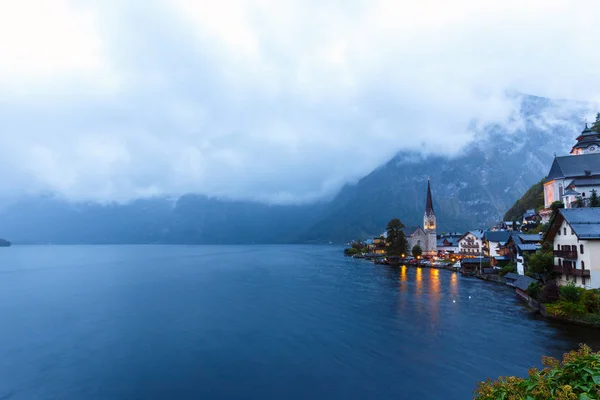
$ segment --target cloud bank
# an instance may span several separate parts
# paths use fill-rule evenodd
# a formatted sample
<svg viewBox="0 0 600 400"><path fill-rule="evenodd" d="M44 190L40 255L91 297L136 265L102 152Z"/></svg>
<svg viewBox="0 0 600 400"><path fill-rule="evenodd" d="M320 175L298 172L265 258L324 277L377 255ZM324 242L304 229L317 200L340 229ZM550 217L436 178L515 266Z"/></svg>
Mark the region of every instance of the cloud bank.
<svg viewBox="0 0 600 400"><path fill-rule="evenodd" d="M49 191L74 200L125 201L134 197L195 192L212 196L280 203L308 202L334 195L343 184L362 177L402 149L454 155L473 137L468 128L474 119L483 123L504 123L516 105L504 93L516 91L557 98L600 101L600 68L595 1L422 1L418 2L377 0L319 1L305 0L133 1L0 0L0 197Z"/></svg>

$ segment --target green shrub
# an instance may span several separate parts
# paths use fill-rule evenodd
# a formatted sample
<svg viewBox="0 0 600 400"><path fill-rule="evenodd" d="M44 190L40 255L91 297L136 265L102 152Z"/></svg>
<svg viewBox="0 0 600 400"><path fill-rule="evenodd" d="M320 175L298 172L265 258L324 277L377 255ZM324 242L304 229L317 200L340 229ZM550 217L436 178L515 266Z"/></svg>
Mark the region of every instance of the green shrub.
<svg viewBox="0 0 600 400"><path fill-rule="evenodd" d="M564 300L562 300L555 303L546 306L546 311L551 314L558 317L574 317L578 318L586 314L586 310L585 305Z"/></svg>
<svg viewBox="0 0 600 400"><path fill-rule="evenodd" d="M582 345L578 351L572 351L564 355L562 361L549 357L542 357L542 362L545 367L541 370L532 367L528 372L528 377L524 379L516 377L501 377L495 381L488 380L480 383L474 393L476 400L525 399L535 400L540 399L573 400L600 399L600 353L594 353L588 346Z"/></svg>
<svg viewBox="0 0 600 400"><path fill-rule="evenodd" d="M582 296L586 289L579 288L575 286L573 282L569 282L568 284L561 287L560 290L560 294L561 298L567 301L574 303L578 303L581 299Z"/></svg>
<svg viewBox="0 0 600 400"><path fill-rule="evenodd" d="M541 286L539 282L531 282L527 289L527 294L531 297L535 299L539 299L541 290Z"/></svg>
<svg viewBox="0 0 600 400"><path fill-rule="evenodd" d="M357 248L351 247L353 248L348 248L344 250L344 253L347 255L355 255L359 253L360 252Z"/></svg>
<svg viewBox="0 0 600 400"><path fill-rule="evenodd" d="M504 276L509 273L515 273L517 272L517 268L515 264L509 264L503 267L502 267L499 273L500 276Z"/></svg>
<svg viewBox="0 0 600 400"><path fill-rule="evenodd" d="M582 301L586 308L587 312L592 313L596 313L600 311L600 294L593 290L586 290L583 295Z"/></svg>

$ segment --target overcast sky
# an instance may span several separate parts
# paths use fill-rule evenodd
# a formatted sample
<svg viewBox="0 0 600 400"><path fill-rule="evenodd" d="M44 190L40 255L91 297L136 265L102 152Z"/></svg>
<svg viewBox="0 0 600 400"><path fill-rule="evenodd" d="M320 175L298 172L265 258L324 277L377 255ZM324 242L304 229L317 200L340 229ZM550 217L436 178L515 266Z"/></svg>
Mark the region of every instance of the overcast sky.
<svg viewBox="0 0 600 400"><path fill-rule="evenodd" d="M560 98L600 101L600 9L597 0L501 0L411 1L389 0L196 0L97 0L0 0L0 197L39 192L54 192L72 199L125 200L139 196L192 192L273 202L302 202L332 195L346 182L360 178L404 148L453 154L470 139L469 121L503 122L515 105L504 97L507 90Z"/></svg>

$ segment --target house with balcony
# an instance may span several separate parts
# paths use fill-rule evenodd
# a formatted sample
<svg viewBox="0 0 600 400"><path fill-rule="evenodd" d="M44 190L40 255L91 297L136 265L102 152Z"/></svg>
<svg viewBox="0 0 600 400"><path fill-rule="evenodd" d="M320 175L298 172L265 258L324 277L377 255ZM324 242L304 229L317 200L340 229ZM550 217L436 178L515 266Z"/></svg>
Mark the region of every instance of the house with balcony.
<svg viewBox="0 0 600 400"><path fill-rule="evenodd" d="M461 256L466 257L478 257L483 255L482 239L483 235L483 231L479 230L471 231L464 234L459 238L458 243L458 251Z"/></svg>
<svg viewBox="0 0 600 400"><path fill-rule="evenodd" d="M492 231L485 231L482 237L483 255L490 258L492 266L502 265L510 261L510 257L505 254L501 254L502 247L506 245L511 236L512 232L508 231Z"/></svg>
<svg viewBox="0 0 600 400"><path fill-rule="evenodd" d="M454 255L459 253L458 241L462 236L462 234L456 233L448 233L440 236L437 240L437 252L442 256Z"/></svg>
<svg viewBox="0 0 600 400"><path fill-rule="evenodd" d="M377 237L373 239L372 244L368 245L368 249L370 254L377 255L381 256L386 254L386 241L385 239L382 235L381 237Z"/></svg>
<svg viewBox="0 0 600 400"><path fill-rule="evenodd" d="M588 288L600 288L600 208L572 208L568 209L560 209L546 235L545 239L553 244L554 270L557 274L557 282L562 285L572 282L578 286Z"/></svg>

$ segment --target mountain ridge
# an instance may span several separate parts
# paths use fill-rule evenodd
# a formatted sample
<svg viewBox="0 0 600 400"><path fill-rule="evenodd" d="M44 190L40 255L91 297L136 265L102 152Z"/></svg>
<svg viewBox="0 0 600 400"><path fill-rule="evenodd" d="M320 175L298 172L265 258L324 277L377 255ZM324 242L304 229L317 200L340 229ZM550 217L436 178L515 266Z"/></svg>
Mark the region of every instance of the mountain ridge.
<svg viewBox="0 0 600 400"><path fill-rule="evenodd" d="M27 197L0 208L0 235L11 239L15 243L61 243L65 244L140 243L175 243L190 244L346 242L351 239L372 237L381 233L390 219L398 217L407 225L421 225L424 211L427 181L430 177L439 232L482 228L498 221L516 200L547 173L555 153L568 152L582 127L582 117L591 111L586 102L555 101L535 96L520 95L518 108L507 123L474 128L473 140L467 144L462 152L451 157L407 151L401 152L354 184L346 184L331 201L305 205L288 206L236 200L223 200L195 194L185 194L175 200L164 197L137 199L125 204L84 202L72 203L53 196Z"/></svg>

